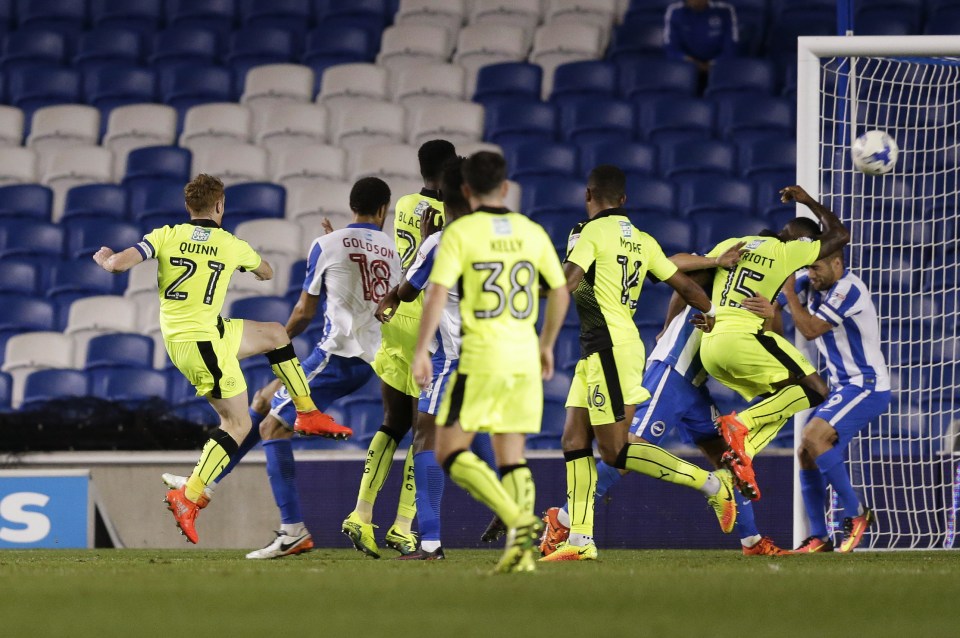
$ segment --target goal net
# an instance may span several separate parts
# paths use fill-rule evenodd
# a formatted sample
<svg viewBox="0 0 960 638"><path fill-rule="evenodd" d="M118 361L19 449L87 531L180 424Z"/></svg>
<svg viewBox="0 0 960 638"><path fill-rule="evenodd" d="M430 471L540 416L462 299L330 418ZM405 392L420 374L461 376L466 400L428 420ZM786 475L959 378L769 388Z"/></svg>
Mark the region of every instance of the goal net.
<svg viewBox="0 0 960 638"><path fill-rule="evenodd" d="M894 398L889 411L852 442L848 453L853 484L878 517L862 546L874 548L940 548L953 546L960 474L960 378L957 304L958 292L958 147L960 128L960 45L955 38L921 37L832 37L800 39L798 75L798 181L838 215L852 233L846 263L871 289L880 319L883 348L890 370ZM871 128L887 131L901 149L894 171L884 176L868 176L853 168L849 150L851 141ZM795 496L795 542L805 537L805 518L797 488ZM837 528L843 516L834 503L831 519Z"/></svg>

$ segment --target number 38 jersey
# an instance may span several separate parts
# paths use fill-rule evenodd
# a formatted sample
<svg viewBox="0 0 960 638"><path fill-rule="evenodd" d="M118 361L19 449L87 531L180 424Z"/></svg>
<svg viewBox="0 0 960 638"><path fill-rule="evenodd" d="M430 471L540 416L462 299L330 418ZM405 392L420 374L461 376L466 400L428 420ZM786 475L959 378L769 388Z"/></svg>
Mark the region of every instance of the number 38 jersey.
<svg viewBox="0 0 960 638"><path fill-rule="evenodd" d="M186 223L158 228L147 234L135 247L144 259L157 258L160 302L160 326L165 341L203 341L218 338L219 317L233 271L257 269L262 259L248 243L223 230L212 220L196 219Z"/></svg>
<svg viewBox="0 0 960 638"><path fill-rule="evenodd" d="M482 207L475 212L451 222L444 230L429 281L449 289L460 285L460 310L463 339L458 370L464 374L475 372L507 374L540 374L539 343L535 327L539 305L539 291L541 280L552 290L566 284L556 251L543 228L524 216L501 208Z"/></svg>
<svg viewBox="0 0 960 638"><path fill-rule="evenodd" d="M320 297L319 306L323 314L324 328L323 335L318 344L325 352L347 358L358 357L371 362L380 345L381 327L374 315L377 306L390 289L399 283L400 263L393 241L374 224L355 223L314 240L309 251L303 290L309 294Z"/></svg>
<svg viewBox="0 0 960 638"><path fill-rule="evenodd" d="M676 273L677 267L667 258L654 238L636 228L620 209L608 209L574 228L570 236L566 261L579 266L586 274L572 294L581 322L581 355L585 357L591 354L620 344L640 342L639 332L632 318L637 307L642 283L648 271L661 280L667 280Z"/></svg>

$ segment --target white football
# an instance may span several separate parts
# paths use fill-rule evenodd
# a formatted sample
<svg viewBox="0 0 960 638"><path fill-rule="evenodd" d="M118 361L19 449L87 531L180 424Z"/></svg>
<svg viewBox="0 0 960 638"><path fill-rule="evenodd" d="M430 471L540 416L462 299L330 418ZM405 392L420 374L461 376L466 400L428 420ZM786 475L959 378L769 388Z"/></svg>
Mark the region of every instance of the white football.
<svg viewBox="0 0 960 638"><path fill-rule="evenodd" d="M862 172L871 175L882 175L890 172L895 167L899 149L894 139L884 131L876 130L870 130L857 137L850 148L854 166Z"/></svg>

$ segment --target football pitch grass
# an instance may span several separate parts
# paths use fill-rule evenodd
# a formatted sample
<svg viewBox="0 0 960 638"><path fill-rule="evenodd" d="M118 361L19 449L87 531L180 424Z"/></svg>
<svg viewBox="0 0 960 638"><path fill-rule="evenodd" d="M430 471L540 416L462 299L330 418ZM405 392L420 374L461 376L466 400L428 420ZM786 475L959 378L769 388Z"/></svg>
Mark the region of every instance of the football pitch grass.
<svg viewBox="0 0 960 638"><path fill-rule="evenodd" d="M952 552L881 552L750 559L734 551L601 551L600 562L541 564L533 574L489 575L500 552L479 550L449 550L447 561L419 562L369 559L351 550L323 550L275 561L248 561L241 551L120 550L0 551L0 637L64 636L166 636L174 638L205 638L243 636L511 637L516 636L735 636L746 638L773 636L955 636L960 634L960 554Z"/></svg>

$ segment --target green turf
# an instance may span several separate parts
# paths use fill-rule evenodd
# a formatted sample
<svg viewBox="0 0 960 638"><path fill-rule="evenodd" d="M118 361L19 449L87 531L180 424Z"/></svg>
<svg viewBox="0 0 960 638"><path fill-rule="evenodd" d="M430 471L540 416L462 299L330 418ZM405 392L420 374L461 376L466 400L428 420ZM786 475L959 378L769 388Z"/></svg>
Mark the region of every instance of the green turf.
<svg viewBox="0 0 960 638"><path fill-rule="evenodd" d="M735 636L761 638L768 636L955 636L960 634L960 554L949 552L866 553L778 558L745 558L732 551L602 551L598 563L542 564L535 574L489 576L497 552L451 550L445 562L416 563L368 559L350 550L325 550L277 561L246 561L242 552L141 550L47 551L0 551L0 636L163 636L175 638L351 636L490 636L665 636Z"/></svg>

